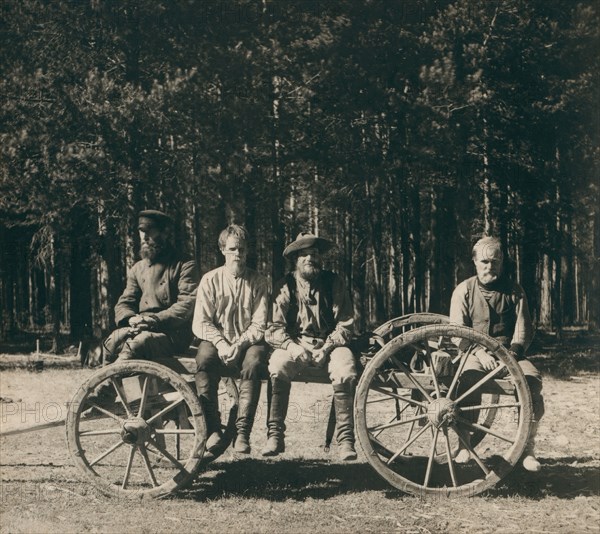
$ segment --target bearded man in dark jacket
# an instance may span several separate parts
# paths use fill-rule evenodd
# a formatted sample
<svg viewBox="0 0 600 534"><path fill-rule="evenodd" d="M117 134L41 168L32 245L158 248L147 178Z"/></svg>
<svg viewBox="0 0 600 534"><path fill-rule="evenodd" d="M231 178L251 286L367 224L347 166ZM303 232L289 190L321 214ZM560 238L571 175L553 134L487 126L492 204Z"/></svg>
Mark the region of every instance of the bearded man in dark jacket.
<svg viewBox="0 0 600 534"><path fill-rule="evenodd" d="M126 286L115 307L115 320L117 327L103 343L103 363L110 363L116 360L141 359L151 360L162 357L167 357L187 349L193 337L191 328L198 278L195 263L180 258L171 243L172 219L162 211L146 210L139 213L138 228L141 244L141 260L134 264L128 273Z"/></svg>

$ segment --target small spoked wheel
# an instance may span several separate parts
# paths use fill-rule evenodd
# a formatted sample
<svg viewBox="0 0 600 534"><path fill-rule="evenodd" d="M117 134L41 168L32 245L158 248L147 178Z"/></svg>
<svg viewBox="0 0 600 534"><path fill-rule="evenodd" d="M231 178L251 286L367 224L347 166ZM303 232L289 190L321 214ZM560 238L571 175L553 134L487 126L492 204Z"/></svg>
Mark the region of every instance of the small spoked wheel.
<svg viewBox="0 0 600 534"><path fill-rule="evenodd" d="M360 444L373 468L394 487L412 494L474 495L492 487L510 471L522 456L528 439L532 414L530 393L519 365L497 341L468 327L441 323L413 329L390 340L368 363L358 385L355 406L356 429ZM472 352L482 347L495 357L496 366L488 371L472 369Z"/></svg>
<svg viewBox="0 0 600 534"><path fill-rule="evenodd" d="M195 393L188 383L176 372L155 362L135 360L109 365L96 372L79 387L69 406L66 423L68 449L76 464L94 485L107 494L131 497L163 497L192 482L201 464L206 444L206 425L203 411Z"/></svg>

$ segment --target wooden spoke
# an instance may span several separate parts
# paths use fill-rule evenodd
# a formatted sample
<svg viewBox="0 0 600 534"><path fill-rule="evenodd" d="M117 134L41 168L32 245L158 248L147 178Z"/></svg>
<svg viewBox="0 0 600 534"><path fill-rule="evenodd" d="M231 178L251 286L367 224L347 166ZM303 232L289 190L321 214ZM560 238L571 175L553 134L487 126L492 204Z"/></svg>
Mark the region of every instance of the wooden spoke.
<svg viewBox="0 0 600 534"><path fill-rule="evenodd" d="M521 407L521 402L513 402L515 403L492 404L482 404L473 406L457 407L462 412L478 410L489 409L512 408L516 408Z"/></svg>
<svg viewBox="0 0 600 534"><path fill-rule="evenodd" d="M395 427L405 424L420 420L427 417L427 414L421 414L421 415L410 418L404 420L392 422L384 424L369 428L367 429L371 432L375 432Z"/></svg>
<svg viewBox="0 0 600 534"><path fill-rule="evenodd" d="M411 425L409 429L408 434L406 438L405 443L407 443L411 438L415 425L416 422L414 421L410 423L412 424Z"/></svg>
<svg viewBox="0 0 600 534"><path fill-rule="evenodd" d="M475 391L484 384L490 380L506 367L504 363L500 363L494 370L490 372L486 375L474 385L460 396L460 397L455 400L456 403L458 403Z"/></svg>
<svg viewBox="0 0 600 534"><path fill-rule="evenodd" d="M406 397L384 389L379 387L371 387L372 390L389 396L403 401L409 404L425 408L426 404L410 398L411 397Z"/></svg>
<svg viewBox="0 0 600 534"><path fill-rule="evenodd" d="M482 470L487 477L490 472L477 454L473 448L470 443L467 442L459 431L455 430L460 441L464 448L468 450L471 456Z"/></svg>
<svg viewBox="0 0 600 534"><path fill-rule="evenodd" d="M149 442L165 457L170 460L172 464L182 471L187 472L184 466L165 449L167 448L162 447L159 443L152 439L149 439Z"/></svg>
<svg viewBox="0 0 600 534"><path fill-rule="evenodd" d="M80 432L80 436L96 436L101 435L120 434L121 430L121 428L109 428L111 429L93 430L88 430L82 431Z"/></svg>
<svg viewBox="0 0 600 534"><path fill-rule="evenodd" d="M154 474L148 455L145 447L141 445L140 450L140 454L141 454L147 471L153 486L153 487L157 487L158 483Z"/></svg>
<svg viewBox="0 0 600 534"><path fill-rule="evenodd" d="M150 424L161 417L166 413L170 411L184 402L183 396L178 399L147 420L147 424Z"/></svg>
<svg viewBox="0 0 600 534"><path fill-rule="evenodd" d="M116 393L119 400L124 407L129 418L133 418L133 413L125 399L125 396L121 384L117 383L114 377L110 377L109 379Z"/></svg>
<svg viewBox="0 0 600 534"><path fill-rule="evenodd" d="M371 437L376 438L383 432L383 430L386 428L383 428L373 433L373 429L369 429L369 430L373 436ZM397 416L395 414L386 424L392 423L392 422L397 420Z"/></svg>
<svg viewBox="0 0 600 534"><path fill-rule="evenodd" d="M99 456L90 462L89 463L90 467L92 467L124 444L125 443L121 440L120 440L112 446Z"/></svg>
<svg viewBox="0 0 600 534"><path fill-rule="evenodd" d="M473 429L479 430L491 435L511 444L514 443L515 440L502 435L494 431L489 428L476 423L472 423L461 417L457 417L457 422L467 426Z"/></svg>
<svg viewBox="0 0 600 534"><path fill-rule="evenodd" d="M136 446L130 446L130 451L127 464L126 467L124 477L122 484L122 489L126 489L127 487L129 478L131 471L136 450Z"/></svg>
<svg viewBox="0 0 600 534"><path fill-rule="evenodd" d="M146 375L144 379L144 382L142 390L142 395L138 412L138 417L143 417L144 410L146 409L148 390L149 378L150 377Z"/></svg>
<svg viewBox="0 0 600 534"><path fill-rule="evenodd" d="M424 483L423 482L424 487L428 487L431 473L432 466L436 451L437 440L439 432L439 427L436 426L433 430L433 437L427 465L425 476Z"/></svg>
<svg viewBox="0 0 600 534"><path fill-rule="evenodd" d="M395 413L397 414L393 416L388 422L388 423L392 423L394 421L399 420L402 414L409 406L408 404L405 404L400 410ZM380 429L374 436L374 437L378 437L383 431L385 429ZM390 400L388 399L382 399L385 400ZM396 401L397 403L397 398Z"/></svg>
<svg viewBox="0 0 600 534"><path fill-rule="evenodd" d="M148 444L149 442L145 444L144 443L144 447L146 451L146 452L158 457L159 460L165 457L164 456L161 452L160 452L151 448Z"/></svg>
<svg viewBox="0 0 600 534"><path fill-rule="evenodd" d="M433 424L430 428L431 429L432 439L434 435L434 426ZM434 450L434 454L437 455L437 445L436 446ZM437 444L437 440L436 443Z"/></svg>
<svg viewBox="0 0 600 534"><path fill-rule="evenodd" d="M432 423L429 423L420 430L411 440L404 444L402 448L397 451L388 461L387 464L389 465L411 445L427 430L428 430Z"/></svg>
<svg viewBox="0 0 600 534"><path fill-rule="evenodd" d="M429 365L430 365L431 373L437 398L441 397L437 375L435 370L435 366L431 352L431 347L430 349L429 343L426 343L426 354Z"/></svg>
<svg viewBox="0 0 600 534"><path fill-rule="evenodd" d="M452 395L457 384L460 376L463 370L470 352L464 352L460 360L459 366L453 378L446 395L447 398L452 398Z"/></svg>
<svg viewBox="0 0 600 534"><path fill-rule="evenodd" d="M385 401L387 401L391 400L388 395L387 397L382 397L375 399L371 399L366 401L366 404L373 404Z"/></svg>
<svg viewBox="0 0 600 534"><path fill-rule="evenodd" d="M446 454L449 470L453 485L453 487L457 487L457 483L454 462L452 456L450 441L448 433L448 428L444 425L443 430L445 440L445 444Z"/></svg>
<svg viewBox="0 0 600 534"><path fill-rule="evenodd" d="M412 372L408 369L404 363L400 361L394 356L390 356L390 360L402 371L404 372L409 379L415 386L418 390L419 389L426 399L430 402L433 400L429 394L417 380L412 376Z"/></svg>
<svg viewBox="0 0 600 534"><path fill-rule="evenodd" d="M172 429L166 428L168 429L156 429L155 432L156 434L171 435L180 435L184 434L193 435L196 433L195 429L176 429Z"/></svg>
<svg viewBox="0 0 600 534"><path fill-rule="evenodd" d="M113 413L98 405L94 403L90 403L92 408L94 408L105 415L119 422L120 423L124 423L125 419L122 418Z"/></svg>

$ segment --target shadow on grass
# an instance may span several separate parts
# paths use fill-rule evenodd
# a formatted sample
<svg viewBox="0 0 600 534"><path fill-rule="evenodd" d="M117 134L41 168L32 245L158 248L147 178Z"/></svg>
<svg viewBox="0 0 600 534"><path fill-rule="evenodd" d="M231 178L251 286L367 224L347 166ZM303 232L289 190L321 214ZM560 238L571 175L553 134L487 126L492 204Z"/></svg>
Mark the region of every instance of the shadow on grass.
<svg viewBox="0 0 600 534"><path fill-rule="evenodd" d="M600 468L596 465L584 465L594 460L590 457L583 458L569 457L550 459L540 459L543 469L537 473L526 472L521 466L516 467L502 482L493 489L486 492L489 497L511 497L518 496L530 499L542 499L546 497L557 497L563 499L572 499L579 496L588 497L600 495Z"/></svg>
<svg viewBox="0 0 600 534"><path fill-rule="evenodd" d="M528 351L529 358L543 373L558 379L565 379L582 373L600 373L600 367L600 334L582 330L564 331L562 337L559 341L554 334L538 331Z"/></svg>
<svg viewBox="0 0 600 534"><path fill-rule="evenodd" d="M177 495L200 501L236 496L247 498L260 498L276 501L282 501L290 499L301 501L309 498L326 499L343 494L367 491L383 491L389 489L387 483L380 478L368 464L358 463L338 464L323 460L287 460L265 461L257 459L243 459L225 463L214 463L207 472L201 474L190 488Z"/></svg>
<svg viewBox="0 0 600 534"><path fill-rule="evenodd" d="M399 499L410 496L388 485L367 463L336 464L323 460L287 460L265 461L258 459L244 459L232 462L217 463L200 475L191 487L178 493L176 497L202 501L212 500L226 497L259 498L278 502L288 500L302 501L312 499L326 500L336 496L371 491L380 491L387 499ZM563 499L573 499L580 496L589 497L600 495L600 469L596 466L585 465L591 458L563 457L565 458L542 460L542 471L538 473L527 472L519 466L494 488L483 494L488 497L494 498L517 497L538 500L548 497L557 497Z"/></svg>

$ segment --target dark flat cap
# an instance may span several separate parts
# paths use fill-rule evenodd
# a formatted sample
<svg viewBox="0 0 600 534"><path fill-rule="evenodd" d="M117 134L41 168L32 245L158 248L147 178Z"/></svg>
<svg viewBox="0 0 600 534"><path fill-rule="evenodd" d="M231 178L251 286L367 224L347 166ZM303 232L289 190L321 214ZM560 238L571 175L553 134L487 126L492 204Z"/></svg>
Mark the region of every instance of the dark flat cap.
<svg viewBox="0 0 600 534"><path fill-rule="evenodd" d="M163 212L156 210L144 210L139 212L138 217L138 228L143 229L152 226L156 226L162 229L173 223L172 218Z"/></svg>
<svg viewBox="0 0 600 534"><path fill-rule="evenodd" d="M314 247L318 248L321 253L324 253L330 250L333 246L332 242L324 238L322 238L310 233L300 232L295 240L285 248L282 255L287 258L291 254L298 251L309 248Z"/></svg>

